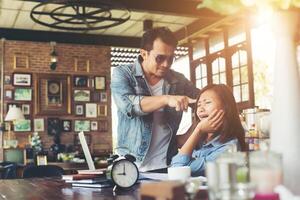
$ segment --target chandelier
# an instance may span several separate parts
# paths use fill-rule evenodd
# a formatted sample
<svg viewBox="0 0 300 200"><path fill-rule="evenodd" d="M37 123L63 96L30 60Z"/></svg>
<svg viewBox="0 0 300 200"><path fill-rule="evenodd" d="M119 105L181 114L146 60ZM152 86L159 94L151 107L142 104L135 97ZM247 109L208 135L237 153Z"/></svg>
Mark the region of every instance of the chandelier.
<svg viewBox="0 0 300 200"><path fill-rule="evenodd" d="M42 25L53 28L58 29L64 30L83 31L103 29L108 28L119 25L129 20L130 16L130 12L127 8L120 4L114 1L102 0L48 0L40 3L32 8L30 15L31 19L35 22Z"/></svg>

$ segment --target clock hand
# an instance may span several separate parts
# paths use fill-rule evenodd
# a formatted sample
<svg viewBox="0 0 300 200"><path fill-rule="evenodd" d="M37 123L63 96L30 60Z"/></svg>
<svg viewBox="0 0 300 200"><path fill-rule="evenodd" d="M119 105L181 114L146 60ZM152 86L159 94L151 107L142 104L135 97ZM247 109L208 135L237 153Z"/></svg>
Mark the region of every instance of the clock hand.
<svg viewBox="0 0 300 200"><path fill-rule="evenodd" d="M123 175L126 175L125 170L125 164L123 164Z"/></svg>

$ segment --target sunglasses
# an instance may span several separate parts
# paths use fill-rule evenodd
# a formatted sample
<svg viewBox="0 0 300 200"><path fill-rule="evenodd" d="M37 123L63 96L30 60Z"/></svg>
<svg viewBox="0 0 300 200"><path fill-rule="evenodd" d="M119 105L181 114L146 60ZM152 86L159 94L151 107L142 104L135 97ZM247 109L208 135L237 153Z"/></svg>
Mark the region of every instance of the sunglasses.
<svg viewBox="0 0 300 200"><path fill-rule="evenodd" d="M154 56L155 58L155 60L157 64L161 64L166 61L170 64L171 64L173 63L175 59L174 55L170 56L159 54L158 54Z"/></svg>

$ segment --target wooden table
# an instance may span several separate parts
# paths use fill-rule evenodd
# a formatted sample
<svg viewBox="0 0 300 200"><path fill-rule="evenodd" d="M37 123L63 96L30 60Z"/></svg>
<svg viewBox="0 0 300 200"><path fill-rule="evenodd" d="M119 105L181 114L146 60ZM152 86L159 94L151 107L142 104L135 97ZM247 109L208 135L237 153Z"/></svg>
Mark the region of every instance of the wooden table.
<svg viewBox="0 0 300 200"><path fill-rule="evenodd" d="M138 185L127 191L118 191L114 193L111 188L80 188L76 187L72 188L72 186L66 183L59 178L34 178L32 179L20 179L4 180L0 180L0 199L15 200L81 200L88 199L86 200L98 199L113 200L117 199L128 200L139 200L138 189Z"/></svg>

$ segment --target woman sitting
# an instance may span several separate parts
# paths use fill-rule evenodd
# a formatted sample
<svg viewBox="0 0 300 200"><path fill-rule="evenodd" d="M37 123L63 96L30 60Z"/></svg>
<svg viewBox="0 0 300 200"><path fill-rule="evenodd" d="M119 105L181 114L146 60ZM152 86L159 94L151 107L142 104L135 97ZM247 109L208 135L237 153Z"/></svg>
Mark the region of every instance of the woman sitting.
<svg viewBox="0 0 300 200"><path fill-rule="evenodd" d="M246 151L247 147L244 136L244 131L240 121L234 97L229 87L223 84L216 85L215 83L211 85L207 86L201 90L197 103L197 107L195 111L195 120L188 132L186 134L177 136L178 144L182 146L178 154L173 157L171 166L191 166L192 176L196 176L203 175L206 162L214 160L221 154L226 151L232 146L237 146L238 150Z"/></svg>

